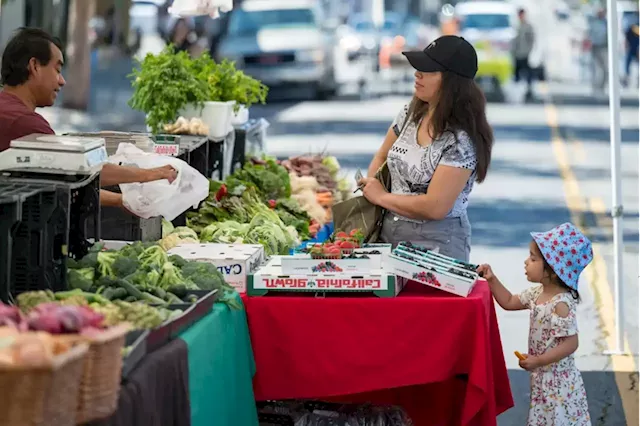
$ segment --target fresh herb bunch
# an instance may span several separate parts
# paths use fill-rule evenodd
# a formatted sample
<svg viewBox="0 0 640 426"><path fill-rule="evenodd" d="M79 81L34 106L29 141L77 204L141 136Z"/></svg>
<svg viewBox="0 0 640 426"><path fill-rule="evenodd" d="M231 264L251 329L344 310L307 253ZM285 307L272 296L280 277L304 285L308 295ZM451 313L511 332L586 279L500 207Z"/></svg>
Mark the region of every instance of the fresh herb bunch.
<svg viewBox="0 0 640 426"><path fill-rule="evenodd" d="M202 108L204 101L236 102L235 108L236 112L241 105L248 107L256 103L265 103L268 89L264 84L236 69L235 63L225 59L219 65L206 53L194 59L185 52L176 52L174 46L168 45L159 55L147 54L130 76L133 78L132 85L135 91L128 104L134 109L147 113L146 123L154 134L160 132L163 125L175 121L180 110L190 104Z"/></svg>
<svg viewBox="0 0 640 426"><path fill-rule="evenodd" d="M265 104L268 91L267 86L237 69L234 62L224 59L221 63L217 64L215 72L208 75L208 80L210 93L209 99L223 102L232 101L236 101L234 108L237 111L241 105L248 107L259 102Z"/></svg>
<svg viewBox="0 0 640 426"><path fill-rule="evenodd" d="M178 112L188 104L202 105L204 101L208 100L209 89L205 75L213 71L215 64L210 58L204 56L194 61L189 56L186 52L176 52L173 46L169 45L160 53L156 55L150 53L139 63L140 67L134 69L131 75L134 92L129 102L130 107L147 113L146 123L153 133L160 133L163 124L175 122Z"/></svg>

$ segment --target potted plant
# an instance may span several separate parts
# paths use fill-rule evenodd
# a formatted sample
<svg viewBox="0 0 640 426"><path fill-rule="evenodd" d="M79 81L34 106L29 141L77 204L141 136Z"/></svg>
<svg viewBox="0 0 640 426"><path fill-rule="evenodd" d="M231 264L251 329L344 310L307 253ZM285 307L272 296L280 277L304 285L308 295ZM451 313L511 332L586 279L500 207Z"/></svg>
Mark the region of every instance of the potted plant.
<svg viewBox="0 0 640 426"><path fill-rule="evenodd" d="M208 80L210 88L210 98L217 101L233 103L233 110L235 122L242 123L248 121L248 110L250 106L256 103L265 103L268 92L267 86L255 79L236 69L234 62L225 59L217 65L216 72L208 76ZM239 117L246 117L243 119Z"/></svg>
<svg viewBox="0 0 640 426"><path fill-rule="evenodd" d="M146 114L146 123L150 131L155 134L161 133L163 124L173 123L187 105L201 105L209 96L209 86L203 75L212 71L216 63L212 66L205 61L193 61L186 52L176 52L173 46L169 45L158 54L147 54L131 74L134 92L128 104L134 109L142 111Z"/></svg>
<svg viewBox="0 0 640 426"><path fill-rule="evenodd" d="M258 102L265 103L268 89L265 85L236 69L234 62L224 60L218 64L206 53L192 60L186 52L176 52L174 47L170 45L157 55L148 54L132 72L134 93L128 104L133 108L145 112L147 126L152 133L160 133L164 124L172 123L180 116L190 119L196 117L201 119L209 128L209 136L215 138L224 137L229 131L233 117L243 108L247 109L253 104Z"/></svg>

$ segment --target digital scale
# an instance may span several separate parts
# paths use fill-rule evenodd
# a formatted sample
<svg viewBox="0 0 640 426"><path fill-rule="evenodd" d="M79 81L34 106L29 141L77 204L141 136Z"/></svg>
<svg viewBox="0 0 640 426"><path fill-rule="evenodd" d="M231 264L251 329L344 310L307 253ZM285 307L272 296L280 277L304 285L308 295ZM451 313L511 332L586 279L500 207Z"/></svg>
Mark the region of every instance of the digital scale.
<svg viewBox="0 0 640 426"><path fill-rule="evenodd" d="M33 134L14 140L10 144L10 148L0 153L0 173L23 172L39 174L90 175L99 172L108 158L104 138L94 137L64 136L43 134Z"/></svg>

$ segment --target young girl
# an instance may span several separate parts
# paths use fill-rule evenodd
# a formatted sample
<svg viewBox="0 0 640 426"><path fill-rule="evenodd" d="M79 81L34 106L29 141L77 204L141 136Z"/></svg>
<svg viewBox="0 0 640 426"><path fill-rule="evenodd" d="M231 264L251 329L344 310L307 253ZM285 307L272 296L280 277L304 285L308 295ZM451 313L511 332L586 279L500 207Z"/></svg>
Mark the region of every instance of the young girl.
<svg viewBox="0 0 640 426"><path fill-rule="evenodd" d="M527 426L591 426L586 394L581 375L575 364L573 353L578 349L578 336L576 316L576 305L579 300L578 288L578 278L581 272L592 260L591 242L572 224L566 223L547 232L531 233L530 253L525 262L525 275L530 282L539 283L518 295L511 294L494 274L489 265L483 264L477 269L488 282L495 299L502 308L508 310L530 309L529 349L525 359L519 361L520 367L531 372L530 382L531 386L530 406Z"/></svg>

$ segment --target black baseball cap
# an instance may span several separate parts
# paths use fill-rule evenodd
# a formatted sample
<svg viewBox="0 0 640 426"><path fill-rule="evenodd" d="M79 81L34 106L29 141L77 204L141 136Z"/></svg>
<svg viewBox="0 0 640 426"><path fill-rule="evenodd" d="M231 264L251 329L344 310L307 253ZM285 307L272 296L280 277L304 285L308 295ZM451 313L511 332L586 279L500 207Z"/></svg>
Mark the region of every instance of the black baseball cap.
<svg viewBox="0 0 640 426"><path fill-rule="evenodd" d="M477 73L478 67L478 60L476 52L473 46L467 41L464 38L452 35L446 35L437 39L430 44L422 51L412 51L402 52L407 58L412 67L421 72L440 72L447 71L452 72L466 78L473 79Z"/></svg>

